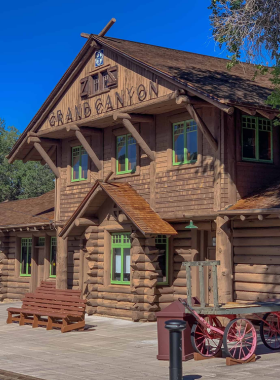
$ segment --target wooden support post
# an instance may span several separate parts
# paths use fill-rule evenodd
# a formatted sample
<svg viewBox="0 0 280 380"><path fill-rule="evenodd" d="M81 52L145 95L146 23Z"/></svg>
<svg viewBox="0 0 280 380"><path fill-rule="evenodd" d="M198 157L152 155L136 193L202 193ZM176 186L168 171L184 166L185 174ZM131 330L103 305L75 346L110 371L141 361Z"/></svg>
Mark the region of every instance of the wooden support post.
<svg viewBox="0 0 280 380"><path fill-rule="evenodd" d="M79 141L88 154L90 158L91 158L98 170L101 170L102 168L101 162L100 161L95 153L83 135L79 130L76 130L75 133L76 136Z"/></svg>
<svg viewBox="0 0 280 380"><path fill-rule="evenodd" d="M197 113L193 106L191 104L187 104L186 107L187 110L191 116L195 121L205 137L215 152L216 151L218 150L218 144L217 142L202 119L201 118Z"/></svg>
<svg viewBox="0 0 280 380"><path fill-rule="evenodd" d="M179 104L185 104L185 106L190 115L195 121L203 134L206 138L213 149L216 151L218 150L218 144L216 140L202 119L198 114L191 103L190 97L186 96L180 96L176 98L176 103Z"/></svg>
<svg viewBox="0 0 280 380"><path fill-rule="evenodd" d="M57 146L55 145L53 146L49 149L47 153L49 155L50 159L55 152L57 147ZM41 165L45 165L46 163L44 159L43 159L40 161Z"/></svg>
<svg viewBox="0 0 280 380"><path fill-rule="evenodd" d="M154 118L152 115L136 114L131 114L125 113L115 112L113 116L113 118L115 121L119 119L119 120L126 119L130 120L133 122L149 123L153 123L154 122Z"/></svg>
<svg viewBox="0 0 280 380"><path fill-rule="evenodd" d="M240 216L241 221L245 221L246 217L247 216L241 215Z"/></svg>
<svg viewBox="0 0 280 380"><path fill-rule="evenodd" d="M98 35L100 37L104 37L105 35L116 21L115 17L114 19L113 17L108 23Z"/></svg>
<svg viewBox="0 0 280 380"><path fill-rule="evenodd" d="M53 162L49 156L41 145L41 140L37 137L29 137L28 140L28 144L34 143L34 148L38 151L41 156L48 165L55 175L58 179L60 176L59 170L58 169Z"/></svg>
<svg viewBox="0 0 280 380"><path fill-rule="evenodd" d="M141 136L135 128L129 119L125 117L126 118L121 118L122 122L125 127L131 134L137 142L142 149L153 162L155 159L155 155ZM114 120L116 120L120 117L119 116L118 114L114 114ZM125 115L127 114L122 114Z"/></svg>
<svg viewBox="0 0 280 380"><path fill-rule="evenodd" d="M221 262L218 268L218 284L219 302L225 303L233 301L233 273L232 244L231 237L230 222L225 222L222 217L218 216L216 220L217 229L216 236L216 260Z"/></svg>
<svg viewBox="0 0 280 380"><path fill-rule="evenodd" d="M57 266L56 281L56 285L58 289L67 289L67 268L68 262L67 258L68 254L68 238L64 239L58 236L61 231L61 227L58 227L57 232Z"/></svg>
<svg viewBox="0 0 280 380"><path fill-rule="evenodd" d="M32 157L36 150L33 146L31 149L23 159L23 161L22 159L23 163L25 163L30 160L31 156Z"/></svg>

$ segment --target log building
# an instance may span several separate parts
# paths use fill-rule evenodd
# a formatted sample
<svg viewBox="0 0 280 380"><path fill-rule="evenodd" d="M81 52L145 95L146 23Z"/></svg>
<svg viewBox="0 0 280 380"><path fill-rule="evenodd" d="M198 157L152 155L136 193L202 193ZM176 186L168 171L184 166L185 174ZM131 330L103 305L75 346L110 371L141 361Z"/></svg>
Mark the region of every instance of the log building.
<svg viewBox="0 0 280 380"><path fill-rule="evenodd" d="M252 81L256 69L247 63L227 71L226 60L114 38L105 37L106 27L99 35L83 34L87 41L73 62L27 127L9 154L9 162L35 160L48 164L56 176L54 221L57 239L56 281L59 288L81 288L88 301L88 312L140 320L154 320L155 313L187 293L183 261L217 259L222 263L218 269L219 297L221 301L264 299L278 293L280 286L280 274L279 127L272 124L277 112L267 106L265 102L271 90L269 78L261 76ZM198 293L198 274L193 272L193 292ZM211 273L206 273L207 286L211 300ZM5 231L1 228L1 239L5 242ZM20 259L15 247L15 261Z"/></svg>

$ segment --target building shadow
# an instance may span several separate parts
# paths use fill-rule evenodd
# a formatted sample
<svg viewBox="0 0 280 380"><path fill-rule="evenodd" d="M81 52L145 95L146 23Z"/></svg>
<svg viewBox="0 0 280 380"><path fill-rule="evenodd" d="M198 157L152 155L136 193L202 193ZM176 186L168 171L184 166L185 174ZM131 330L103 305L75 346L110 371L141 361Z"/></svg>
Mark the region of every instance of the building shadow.
<svg viewBox="0 0 280 380"><path fill-rule="evenodd" d="M200 379L203 377L200 375L185 375L184 377L183 375L183 380L193 380Z"/></svg>

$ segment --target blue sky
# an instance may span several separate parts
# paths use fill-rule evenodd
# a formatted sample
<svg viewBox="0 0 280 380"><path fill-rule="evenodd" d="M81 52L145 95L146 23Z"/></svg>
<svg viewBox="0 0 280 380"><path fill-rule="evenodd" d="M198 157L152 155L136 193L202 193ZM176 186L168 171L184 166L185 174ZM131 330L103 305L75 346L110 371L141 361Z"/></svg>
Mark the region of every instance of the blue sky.
<svg viewBox="0 0 280 380"><path fill-rule="evenodd" d="M179 0L175 1L163 0L143 0L139 2L125 0L100 2L95 1L59 0L49 0L45 1L35 0L1 1L0 46L0 118L5 118L7 125L13 125L23 131L78 53L86 40L80 37L80 32L93 33L99 33L111 18L115 17L117 21L107 35L110 36L208 55L226 57L226 53L220 51L211 38L208 7L211 0Z"/></svg>

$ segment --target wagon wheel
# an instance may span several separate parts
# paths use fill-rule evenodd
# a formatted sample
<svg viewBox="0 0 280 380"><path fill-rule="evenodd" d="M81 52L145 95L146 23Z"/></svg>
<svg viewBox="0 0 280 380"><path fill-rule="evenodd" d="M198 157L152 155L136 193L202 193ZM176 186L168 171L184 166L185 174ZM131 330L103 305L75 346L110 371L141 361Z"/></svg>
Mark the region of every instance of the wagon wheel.
<svg viewBox="0 0 280 380"><path fill-rule="evenodd" d="M207 328L202 325L196 322L192 327L191 334L191 342L194 350L200 354L205 357L211 357L216 355L220 351L222 344L223 336L211 330L211 328ZM222 325L218 318L210 316L204 318L207 323L212 326L222 329Z"/></svg>
<svg viewBox="0 0 280 380"><path fill-rule="evenodd" d="M234 359L245 360L249 359L255 352L257 343L257 336L256 331L253 325L249 320L241 318L237 318L229 322L225 329L223 340L223 344L225 349L226 355Z"/></svg>
<svg viewBox="0 0 280 380"><path fill-rule="evenodd" d="M260 334L262 341L266 347L267 347L272 350L276 350L280 349L280 318L277 313L269 313L265 314L262 321L261 320L260 329Z"/></svg>

